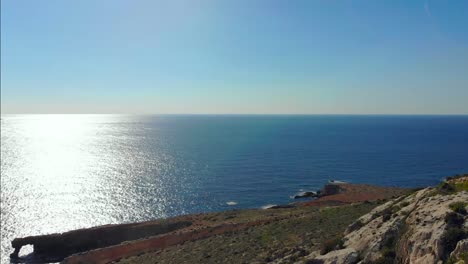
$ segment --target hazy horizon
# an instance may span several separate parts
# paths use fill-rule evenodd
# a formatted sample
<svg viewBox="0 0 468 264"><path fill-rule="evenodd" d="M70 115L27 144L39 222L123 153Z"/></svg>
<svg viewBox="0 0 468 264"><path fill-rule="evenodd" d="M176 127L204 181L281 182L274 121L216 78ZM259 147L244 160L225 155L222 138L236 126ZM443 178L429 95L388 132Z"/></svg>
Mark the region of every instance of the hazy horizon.
<svg viewBox="0 0 468 264"><path fill-rule="evenodd" d="M290 114L286 113L259 113L261 114L253 113L1 113L1 116L21 116L40 115L44 116L51 115L88 115L129 116L375 116L402 117L406 116L410 117L412 116L416 117L419 116L423 117L425 116L429 117L442 116L468 116L468 114L461 113L461 114L456 113L452 114L414 114L410 113L404 114L398 114L386 113L376 114L372 113L368 114L360 114L338 113L334 114L322 113L313 114L307 113L294 113Z"/></svg>
<svg viewBox="0 0 468 264"><path fill-rule="evenodd" d="M468 2L416 1L361 2L297 1L292 2L266 1L110 1L54 1L26 2L6 0L1 2L1 114L225 114L364 115L468 115L468 37L467 24Z"/></svg>

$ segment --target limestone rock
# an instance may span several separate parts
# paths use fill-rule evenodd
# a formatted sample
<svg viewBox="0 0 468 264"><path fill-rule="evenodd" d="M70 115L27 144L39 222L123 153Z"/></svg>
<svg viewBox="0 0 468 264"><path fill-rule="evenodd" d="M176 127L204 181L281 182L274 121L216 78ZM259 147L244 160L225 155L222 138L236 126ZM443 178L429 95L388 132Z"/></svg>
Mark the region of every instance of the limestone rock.
<svg viewBox="0 0 468 264"><path fill-rule="evenodd" d="M318 193L317 192L309 191L304 191L306 192L301 192L292 197L295 199L303 198L314 197L318 197Z"/></svg>
<svg viewBox="0 0 468 264"><path fill-rule="evenodd" d="M411 264L442 263L449 255L455 260L467 261L460 258L467 258L462 253L468 252L468 238L457 242L454 252L446 252L453 249L447 248L444 237L448 228L454 228L445 217L455 215L457 220L456 228L468 230L468 215L461 213L454 213L450 207L452 203L468 201L468 191L446 191L438 189L432 188L422 189L410 195L395 199L377 207L369 213L361 217L354 223L348 227L344 234L343 241L343 249L332 251L322 256L316 253L310 255L306 258L312 263L356 263L359 255L359 263L374 263L382 261L396 259L397 263ZM468 176L456 179L460 181L468 181Z"/></svg>
<svg viewBox="0 0 468 264"><path fill-rule="evenodd" d="M419 206L406 218L407 231L400 240L399 254L402 260L405 260L409 263L436 263L442 259L443 255L451 252L444 252L444 246L442 241L442 237L446 228L446 224L444 220L445 216L451 212L449 205L454 202L461 202L468 201L468 192L461 192L453 195L436 195L431 197L427 197L419 201Z"/></svg>
<svg viewBox="0 0 468 264"><path fill-rule="evenodd" d="M465 239L458 242L456 247L455 249L450 255L451 258L457 260L464 260L464 262L468 263L468 239ZM465 255L462 255L463 254Z"/></svg>
<svg viewBox="0 0 468 264"><path fill-rule="evenodd" d="M324 255L317 256L312 258L309 263L313 263L334 264L353 264L357 262L358 260L359 255L357 251L352 248L346 248L344 249L343 249L332 251Z"/></svg>

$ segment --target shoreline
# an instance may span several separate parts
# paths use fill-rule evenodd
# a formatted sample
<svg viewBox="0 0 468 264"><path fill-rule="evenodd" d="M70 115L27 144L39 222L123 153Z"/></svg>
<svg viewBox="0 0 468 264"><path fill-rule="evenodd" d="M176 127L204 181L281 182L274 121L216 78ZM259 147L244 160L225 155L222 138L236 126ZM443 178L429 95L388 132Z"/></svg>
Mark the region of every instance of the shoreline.
<svg viewBox="0 0 468 264"><path fill-rule="evenodd" d="M271 223L291 216L289 211L299 211L303 208L315 207L320 208L325 207L350 205L356 203L381 201L397 197L409 192L409 188L387 187L337 182L327 184L318 192L319 196L314 200L298 201L283 205L276 205L263 209L237 209L211 213L204 213L185 215L137 223L109 225L73 230L59 234L52 234L13 239L12 246L16 249L11 255L11 260L19 262L23 260L18 254L22 246L29 244L34 245L34 252L26 257L38 262L54 262L61 261L65 263L106 263L146 252L150 248L161 250L168 247L213 236L242 230ZM283 212L278 215L260 214L256 216L244 216L250 214L254 215L259 212L273 212L271 211ZM213 221L207 220L212 215L221 215L222 217Z"/></svg>

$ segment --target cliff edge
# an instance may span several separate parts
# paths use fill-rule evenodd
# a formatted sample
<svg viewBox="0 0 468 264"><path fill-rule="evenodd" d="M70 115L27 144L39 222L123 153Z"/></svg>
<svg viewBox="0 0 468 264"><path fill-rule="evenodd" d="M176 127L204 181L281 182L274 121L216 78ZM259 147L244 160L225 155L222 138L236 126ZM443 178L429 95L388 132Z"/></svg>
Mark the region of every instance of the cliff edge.
<svg viewBox="0 0 468 264"><path fill-rule="evenodd" d="M22 262L33 259L35 263L57 262L66 263L119 263L123 264L146 263L264 263L324 264L417 263L467 263L468 241L467 207L468 199L468 174L448 178L436 187L415 190L339 182L327 184L321 191L318 199L263 209L249 209L188 215L137 223L101 226L62 233L18 238L12 241L12 246L15 250L12 255L11 262ZM20 253L21 247L32 243L35 251L29 256L23 257Z"/></svg>
<svg viewBox="0 0 468 264"><path fill-rule="evenodd" d="M436 187L426 188L387 202L375 208L371 212L364 215L348 227L342 235L325 242L321 250L315 251L305 257L303 263L318 263L345 263L349 264L358 263L362 264L371 263L412 263L416 264L443 263L468 263L468 174L448 178ZM280 259L277 263L281 263Z"/></svg>

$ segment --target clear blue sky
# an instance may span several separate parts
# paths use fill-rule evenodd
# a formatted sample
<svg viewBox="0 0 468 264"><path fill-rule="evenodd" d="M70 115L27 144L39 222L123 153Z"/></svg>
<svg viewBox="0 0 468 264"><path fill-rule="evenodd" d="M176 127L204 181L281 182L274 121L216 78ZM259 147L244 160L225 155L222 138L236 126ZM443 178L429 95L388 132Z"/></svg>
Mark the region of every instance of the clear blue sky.
<svg viewBox="0 0 468 264"><path fill-rule="evenodd" d="M203 113L368 114L468 114L468 1L373 1L330 0L290 1L202 1L179 1L89 0L67 1L3 0L1 10L1 113Z"/></svg>

